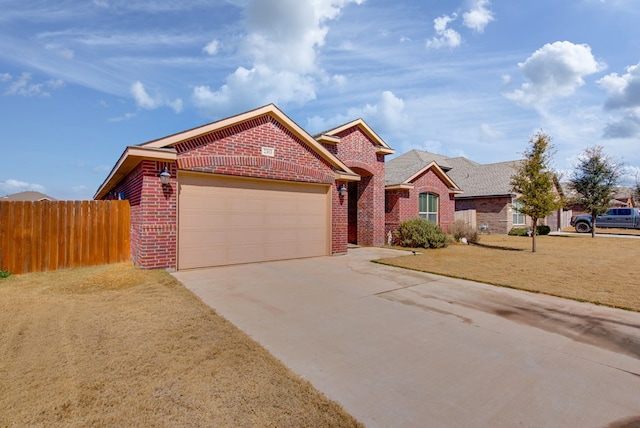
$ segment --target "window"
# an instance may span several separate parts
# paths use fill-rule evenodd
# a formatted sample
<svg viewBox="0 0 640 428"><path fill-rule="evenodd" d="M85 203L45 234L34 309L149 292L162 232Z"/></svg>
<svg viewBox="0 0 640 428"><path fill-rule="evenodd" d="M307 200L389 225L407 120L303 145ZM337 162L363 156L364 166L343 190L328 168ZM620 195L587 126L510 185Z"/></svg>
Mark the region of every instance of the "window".
<svg viewBox="0 0 640 428"><path fill-rule="evenodd" d="M525 216L520 211L522 205L517 199L513 199L512 202L512 206L513 224L516 225L521 225L525 224Z"/></svg>
<svg viewBox="0 0 640 428"><path fill-rule="evenodd" d="M430 193L420 193L419 196L419 217L424 218L438 225L438 195Z"/></svg>

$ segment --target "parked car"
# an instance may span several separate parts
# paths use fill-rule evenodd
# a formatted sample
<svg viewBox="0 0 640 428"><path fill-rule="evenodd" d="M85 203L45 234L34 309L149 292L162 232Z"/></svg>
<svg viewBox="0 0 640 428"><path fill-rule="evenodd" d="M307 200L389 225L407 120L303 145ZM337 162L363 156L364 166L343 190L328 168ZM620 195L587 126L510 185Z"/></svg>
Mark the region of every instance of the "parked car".
<svg viewBox="0 0 640 428"><path fill-rule="evenodd" d="M640 229L640 208L613 208L608 210L605 214L596 217L596 227L601 228L612 228L635 229ZM586 233L592 231L592 218L590 214L581 214L583 215L571 216L570 225L575 227L575 230L580 233Z"/></svg>

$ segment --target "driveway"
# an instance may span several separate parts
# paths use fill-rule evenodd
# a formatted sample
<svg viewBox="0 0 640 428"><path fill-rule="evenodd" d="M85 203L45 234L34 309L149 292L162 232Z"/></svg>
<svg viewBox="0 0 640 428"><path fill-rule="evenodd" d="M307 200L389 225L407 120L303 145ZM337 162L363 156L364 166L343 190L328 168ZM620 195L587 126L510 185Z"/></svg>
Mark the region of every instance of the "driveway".
<svg viewBox="0 0 640 428"><path fill-rule="evenodd" d="M640 423L640 314L374 264L370 260L403 253L395 250L372 248L349 249L349 255L263 263L179 272L174 274L185 286L296 372L366 425L373 427L630 427Z"/></svg>

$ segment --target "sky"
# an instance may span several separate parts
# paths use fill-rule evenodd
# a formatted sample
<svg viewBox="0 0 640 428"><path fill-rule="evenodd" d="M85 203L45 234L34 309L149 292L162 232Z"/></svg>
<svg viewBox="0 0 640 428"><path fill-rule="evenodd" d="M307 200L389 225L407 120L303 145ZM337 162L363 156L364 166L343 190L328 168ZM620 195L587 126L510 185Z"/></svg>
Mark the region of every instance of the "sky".
<svg viewBox="0 0 640 428"><path fill-rule="evenodd" d="M273 103L312 135L362 117L398 155L415 148L451 157L463 156L482 164L520 159L531 137L539 130L551 136L554 149L552 166L568 178L586 147L600 146L616 162L624 163L623 184L632 184L640 168L640 4L637 0L188 0L0 0L0 195L35 189L59 199L91 199L125 148Z"/></svg>

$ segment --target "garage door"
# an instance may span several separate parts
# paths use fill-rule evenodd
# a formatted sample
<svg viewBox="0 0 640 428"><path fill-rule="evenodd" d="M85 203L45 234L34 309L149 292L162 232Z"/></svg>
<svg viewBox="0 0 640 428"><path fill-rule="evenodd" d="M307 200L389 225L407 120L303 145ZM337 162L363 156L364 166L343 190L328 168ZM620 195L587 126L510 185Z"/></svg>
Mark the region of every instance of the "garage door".
<svg viewBox="0 0 640 428"><path fill-rule="evenodd" d="M209 174L179 173L178 268L183 269L327 255L330 251L330 219L329 186L213 176Z"/></svg>

